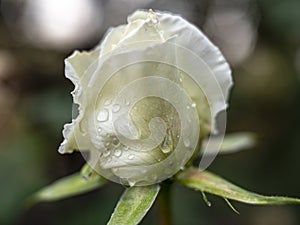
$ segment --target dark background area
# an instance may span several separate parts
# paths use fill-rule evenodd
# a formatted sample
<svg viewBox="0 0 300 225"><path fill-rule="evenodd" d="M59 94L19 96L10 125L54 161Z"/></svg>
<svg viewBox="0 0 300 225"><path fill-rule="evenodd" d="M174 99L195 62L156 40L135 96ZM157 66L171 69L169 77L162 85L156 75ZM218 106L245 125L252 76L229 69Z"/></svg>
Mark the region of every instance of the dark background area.
<svg viewBox="0 0 300 225"><path fill-rule="evenodd" d="M73 88L71 82L64 77L64 67L63 60L75 49L88 50L97 44L108 27L125 23L128 14L139 8L152 8L180 14L201 28L222 51L232 67L235 84L231 94L227 131L252 131L258 134L258 143L255 148L232 155L218 156L209 169L243 187L264 194L300 197L300 125L299 121L300 109L300 0L214 0L185 1L181 0L109 0L98 1L88 0L1 0L0 32L0 192L0 224L28 225L35 224L53 225L64 224L81 225L104 224L108 219L123 189L120 185L111 183L100 189L87 194L53 203L41 203L29 209L23 207L24 199L42 187L59 178L79 170L84 163L81 154L59 155L57 149L62 139L62 125L71 120L72 99L70 93ZM233 202L241 215L235 214L222 199L208 195L212 206L207 208L200 194L179 185L174 185L172 208L176 225L300 225L300 206L250 206ZM157 223L157 206L155 205L141 224L148 225Z"/></svg>

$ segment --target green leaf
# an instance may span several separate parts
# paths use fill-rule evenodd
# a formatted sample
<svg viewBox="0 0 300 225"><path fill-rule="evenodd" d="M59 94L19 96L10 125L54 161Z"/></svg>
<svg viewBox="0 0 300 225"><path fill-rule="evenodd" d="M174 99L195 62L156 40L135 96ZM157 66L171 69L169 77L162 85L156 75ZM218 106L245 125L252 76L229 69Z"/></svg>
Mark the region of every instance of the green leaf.
<svg viewBox="0 0 300 225"><path fill-rule="evenodd" d="M26 203L30 205L34 204L38 202L47 201L54 201L81 194L86 192L91 191L101 186L107 182L107 181L96 173L92 172L87 173L88 169L87 167L83 167L86 171L79 172L60 179L49 185L43 188L33 195Z"/></svg>
<svg viewBox="0 0 300 225"><path fill-rule="evenodd" d="M131 187L126 190L123 194L118 203L107 225L119 225L123 224L130 225L135 225L139 223L143 218L146 214L152 205L155 200L160 189L159 185L156 184L154 185L138 187Z"/></svg>
<svg viewBox="0 0 300 225"><path fill-rule="evenodd" d="M81 169L80 173L83 178L88 179L94 174L96 174L94 170L92 169L88 163L86 163Z"/></svg>
<svg viewBox="0 0 300 225"><path fill-rule="evenodd" d="M210 172L204 171L200 171L199 169L191 167L186 170L181 172L177 174L176 178L179 182L188 187L202 192L206 192L212 194L222 197L225 199L230 199L250 204L263 205L270 205L293 204L300 204L300 199L293 198L287 197L269 196L265 196L248 191L237 186L214 174Z"/></svg>
<svg viewBox="0 0 300 225"><path fill-rule="evenodd" d="M221 142L221 146L220 146L219 150L214 148L209 148L209 146L207 146L206 150L206 154L213 154L218 153L223 154L234 153L251 148L255 145L256 140L256 136L254 133L250 132L238 132L236 133L227 134L223 140L219 137L211 137L209 141L214 142L217 144ZM206 146L207 142L205 140L202 146ZM213 143L211 146L215 146Z"/></svg>

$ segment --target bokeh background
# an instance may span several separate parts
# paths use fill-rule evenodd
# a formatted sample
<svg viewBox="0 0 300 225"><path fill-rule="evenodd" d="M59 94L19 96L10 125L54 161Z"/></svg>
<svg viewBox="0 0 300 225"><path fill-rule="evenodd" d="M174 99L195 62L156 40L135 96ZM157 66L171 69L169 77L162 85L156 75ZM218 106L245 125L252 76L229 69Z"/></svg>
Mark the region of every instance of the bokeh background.
<svg viewBox="0 0 300 225"><path fill-rule="evenodd" d="M64 76L64 67L63 60L75 49L88 50L98 43L108 28L125 22L128 14L139 8L149 8L165 10L180 14L201 28L220 48L232 66L235 85L232 91L230 107L228 111L228 132L241 131L253 131L259 136L257 147L233 155L219 156L210 167L211 170L248 189L265 194L278 194L300 197L300 119L300 0L294 0L118 0L0 0L0 161L0 225L29 225L33 224L56 225L81 225L104 224L108 219L123 189L120 185L110 184L100 189L87 194L53 203L41 203L29 209L23 207L24 199L40 188L59 178L79 170L85 162L79 153L70 155L59 155L57 149L62 139L61 131L64 123L71 120L72 101L70 93L74 86ZM234 203L241 215L234 214L222 199L208 195L212 206L207 208L200 194L179 185L174 185L172 209L176 225L300 225L300 206L261 207ZM141 224L148 225L157 224L157 206L155 205Z"/></svg>

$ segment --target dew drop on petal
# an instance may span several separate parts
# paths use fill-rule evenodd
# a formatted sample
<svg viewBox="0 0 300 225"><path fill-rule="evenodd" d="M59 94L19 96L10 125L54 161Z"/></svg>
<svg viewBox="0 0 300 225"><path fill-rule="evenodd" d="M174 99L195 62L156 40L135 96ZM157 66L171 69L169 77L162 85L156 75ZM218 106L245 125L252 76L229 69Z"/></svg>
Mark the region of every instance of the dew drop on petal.
<svg viewBox="0 0 300 225"><path fill-rule="evenodd" d="M119 145L120 142L119 141L117 138L113 138L112 143L112 144L116 146Z"/></svg>
<svg viewBox="0 0 300 225"><path fill-rule="evenodd" d="M105 107L106 106L109 106L111 104L111 100L110 99L106 99L104 102Z"/></svg>
<svg viewBox="0 0 300 225"><path fill-rule="evenodd" d="M112 107L112 112L116 113L117 112L120 110L121 106L118 104L114 104Z"/></svg>
<svg viewBox="0 0 300 225"><path fill-rule="evenodd" d="M120 157L122 155L122 151L120 149L116 149L114 152L114 154L116 157Z"/></svg>
<svg viewBox="0 0 300 225"><path fill-rule="evenodd" d="M127 107L130 103L127 99L124 99L124 103Z"/></svg>
<svg viewBox="0 0 300 225"><path fill-rule="evenodd" d="M166 154L172 151L172 147L171 147L167 145L163 145L165 146L161 146L161 148L162 152Z"/></svg>
<svg viewBox="0 0 300 225"><path fill-rule="evenodd" d="M103 122L107 121L109 116L109 113L107 109L102 109L98 114L97 119L98 121Z"/></svg>
<svg viewBox="0 0 300 225"><path fill-rule="evenodd" d="M86 136L87 132L86 131L86 127L85 129L86 125L86 121L82 120L83 121L80 121L79 125L79 129L81 133L82 136Z"/></svg>
<svg viewBox="0 0 300 225"><path fill-rule="evenodd" d="M135 158L135 155L131 154L129 154L128 157L129 160L131 160Z"/></svg>
<svg viewBox="0 0 300 225"><path fill-rule="evenodd" d="M187 138L183 140L184 146L186 147L190 147L190 140Z"/></svg>
<svg viewBox="0 0 300 225"><path fill-rule="evenodd" d="M160 147L161 147L162 152L166 154L171 152L173 149L173 142L172 135L170 130L168 130L166 135Z"/></svg>
<svg viewBox="0 0 300 225"><path fill-rule="evenodd" d="M196 107L196 103L194 101L191 106L194 108Z"/></svg>
<svg viewBox="0 0 300 225"><path fill-rule="evenodd" d="M103 156L106 157L108 157L109 156L111 152L108 150L107 150L103 152Z"/></svg>
<svg viewBox="0 0 300 225"><path fill-rule="evenodd" d="M128 180L128 183L130 187L132 187L137 183L134 181Z"/></svg>

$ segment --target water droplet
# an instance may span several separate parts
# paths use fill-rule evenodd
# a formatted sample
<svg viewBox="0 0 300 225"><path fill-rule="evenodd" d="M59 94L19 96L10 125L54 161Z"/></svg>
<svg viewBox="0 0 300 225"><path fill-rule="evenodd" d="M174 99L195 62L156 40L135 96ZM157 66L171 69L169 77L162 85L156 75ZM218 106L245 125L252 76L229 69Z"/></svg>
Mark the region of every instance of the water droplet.
<svg viewBox="0 0 300 225"><path fill-rule="evenodd" d="M100 127L99 126L97 130L100 134L102 132L102 128Z"/></svg>
<svg viewBox="0 0 300 225"><path fill-rule="evenodd" d="M107 150L103 152L103 156L106 157L108 157L109 156L111 152L108 150Z"/></svg>
<svg viewBox="0 0 300 225"><path fill-rule="evenodd" d="M194 101L191 106L194 108L196 107L196 103Z"/></svg>
<svg viewBox="0 0 300 225"><path fill-rule="evenodd" d="M130 103L127 99L124 99L124 103L127 107Z"/></svg>
<svg viewBox="0 0 300 225"><path fill-rule="evenodd" d="M190 109L190 106L186 106L187 109Z"/></svg>
<svg viewBox="0 0 300 225"><path fill-rule="evenodd" d="M114 104L112 107L112 112L114 112L114 113L119 111L121 107L119 104Z"/></svg>
<svg viewBox="0 0 300 225"><path fill-rule="evenodd" d="M181 166L180 169L181 170L185 170L185 166Z"/></svg>
<svg viewBox="0 0 300 225"><path fill-rule="evenodd" d="M107 148L110 144L110 142L106 142L105 145Z"/></svg>
<svg viewBox="0 0 300 225"><path fill-rule="evenodd" d="M122 151L120 149L116 149L114 152L114 154L116 157L120 157L122 155Z"/></svg>
<svg viewBox="0 0 300 225"><path fill-rule="evenodd" d="M128 157L129 160L131 160L135 158L135 155L131 154L129 154Z"/></svg>
<svg viewBox="0 0 300 225"><path fill-rule="evenodd" d="M111 100L110 99L106 99L104 102L105 107L106 106L109 106L111 104Z"/></svg>
<svg viewBox="0 0 300 225"><path fill-rule="evenodd" d="M119 145L120 142L119 141L117 138L113 138L112 143L112 144L116 146Z"/></svg>
<svg viewBox="0 0 300 225"><path fill-rule="evenodd" d="M169 130L168 128L167 133L161 145L161 148L162 152L166 154L169 153L173 150L173 143L172 134L170 128Z"/></svg>
<svg viewBox="0 0 300 225"><path fill-rule="evenodd" d="M183 81L182 77L180 77L179 80L181 83Z"/></svg>
<svg viewBox="0 0 300 225"><path fill-rule="evenodd" d="M103 122L107 121L109 116L109 113L107 109L102 109L98 114L97 119L98 121Z"/></svg>
<svg viewBox="0 0 300 225"><path fill-rule="evenodd" d="M87 121L83 120L81 121L80 121L79 125L79 129L81 133L82 136L86 136L87 132L86 131L86 122Z"/></svg>
<svg viewBox="0 0 300 225"><path fill-rule="evenodd" d="M171 146L167 144L163 143L160 147L163 153L167 154L171 152L173 150L173 146Z"/></svg>
<svg viewBox="0 0 300 225"><path fill-rule="evenodd" d="M133 186L137 183L134 181L128 180L128 183L131 188Z"/></svg>
<svg viewBox="0 0 300 225"><path fill-rule="evenodd" d="M186 140L185 138L183 142L185 147L190 147L190 141L187 137Z"/></svg>

